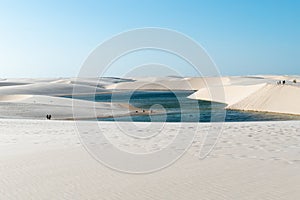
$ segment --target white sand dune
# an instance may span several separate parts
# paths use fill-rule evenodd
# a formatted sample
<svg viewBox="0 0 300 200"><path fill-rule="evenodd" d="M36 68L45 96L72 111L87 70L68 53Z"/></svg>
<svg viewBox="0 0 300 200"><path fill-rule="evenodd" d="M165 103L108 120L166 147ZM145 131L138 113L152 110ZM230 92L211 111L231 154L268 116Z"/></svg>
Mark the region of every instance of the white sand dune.
<svg viewBox="0 0 300 200"><path fill-rule="evenodd" d="M246 77L230 77L226 84L207 87L199 89L198 91L193 94L189 96L189 98L217 102L228 104L227 109L249 111L272 112L276 113L293 114L300 115L300 108L299 104L300 100L300 87L299 83L293 83L293 80L298 80L297 77L299 76L250 76ZM211 95L215 88L224 89L224 98L217 96ZM277 85L277 82L281 80L281 81L285 80L287 84L283 85Z"/></svg>
<svg viewBox="0 0 300 200"><path fill-rule="evenodd" d="M49 83L55 81L57 81L62 79L64 78L6 78L8 79L3 80L8 82L23 83L40 83L45 82Z"/></svg>
<svg viewBox="0 0 300 200"><path fill-rule="evenodd" d="M137 78L130 78L134 81L127 82L123 82L110 85L106 85L106 89L135 90L197 90L207 86L208 85L220 85L221 83L225 84L229 81L229 77L191 77L187 78L175 77L141 77Z"/></svg>
<svg viewBox="0 0 300 200"><path fill-rule="evenodd" d="M95 112L98 117L107 117L113 114L121 116L132 114L135 110L127 104L115 103L101 103L57 97L57 95L72 94L74 85L78 86L79 93L83 94L87 91L110 92L106 89L137 89L162 90L166 87L173 90L198 90L190 98L213 100L205 88L208 84L211 88L224 86L225 98L224 103L228 103L228 109L232 109L300 114L300 84L291 84L295 77L280 76L276 77L248 76L249 77L191 78L170 77L166 78L131 78L127 79L107 78L99 80L95 78L19 79L0 80L0 199L77 199L138 200L142 199L157 200L165 199L180 200L200 199L227 200L279 199L284 200L299 199L300 167L300 125L298 121L282 122L224 123L222 134L216 146L206 159L201 160L197 157L205 137L205 131L212 125L197 123L199 129L195 131L195 124L187 123L155 123L165 128L166 134L162 134L133 143L131 138L125 137L121 127L126 127L131 130L132 135L147 135L150 131L146 128L134 128L129 122L110 122L82 121L77 123L89 134L97 133L98 129L104 132L116 147L130 152L141 153L160 150L172 141L179 129L188 134L197 133L191 147L184 156L172 165L156 173L139 175L121 173L110 169L93 159L81 144L74 121L65 121L61 119L73 119L73 105L75 101L77 117L84 119L93 117ZM276 85L277 80L288 80L288 85ZM46 114L51 114L53 120L46 120ZM149 123L139 123L140 126L147 127ZM1 82L11 83L1 86ZM91 140L91 144L96 144L96 140ZM174 145L179 147L182 141Z"/></svg>
<svg viewBox="0 0 300 200"><path fill-rule="evenodd" d="M260 75L262 76L258 76L265 79L278 80L285 80L287 81L300 80L300 76L294 76L286 75L280 76L276 75L278 76L274 75Z"/></svg>
<svg viewBox="0 0 300 200"><path fill-rule="evenodd" d="M231 104L226 108L230 109L234 109L248 111L258 111L273 112L280 113L295 114L300 115L300 87L292 85L270 85L270 84L260 88L260 89L239 101Z"/></svg>
<svg viewBox="0 0 300 200"><path fill-rule="evenodd" d="M152 77L148 77L146 78L135 78L135 80L130 82L123 82L110 85L107 85L106 88L107 89L130 90L191 90L191 88L188 82L183 79L176 78L172 78L168 77L169 78Z"/></svg>
<svg viewBox="0 0 300 200"><path fill-rule="evenodd" d="M72 95L73 91L73 89L75 85L66 83L55 83L51 82L53 83L36 83L24 85L10 86L4 87L0 87L0 92L3 96L5 94L7 95L12 94L10 95L18 94L22 94L43 95L50 95L54 96L59 95ZM76 90L78 94L84 94L91 91L95 91L95 93L107 92L107 90L103 90L103 89L90 86L82 85L76 85Z"/></svg>
<svg viewBox="0 0 300 200"><path fill-rule="evenodd" d="M114 78L103 78L64 78L50 79L52 78L44 79L9 79L0 81L0 94L3 95L24 94L43 95L71 95L73 92L73 88L76 87L76 92L79 94L83 94L93 92L97 93L106 92L110 92L104 88L105 86L123 82L129 82L134 81L130 79Z"/></svg>
<svg viewBox="0 0 300 200"><path fill-rule="evenodd" d="M295 79L290 77L291 78L280 79L281 77L277 77L278 79L275 77L271 78L266 78L258 76L234 76L229 77L188 77L184 78L176 77L150 77L130 78L134 81L126 81L105 86L108 89L124 89L129 90L136 89L159 90L164 90L168 88L172 90L198 90L209 87L230 86L234 85L243 86L264 84L268 83L271 84L275 83L279 80L286 80L291 82Z"/></svg>
<svg viewBox="0 0 300 200"><path fill-rule="evenodd" d="M214 77L191 77L187 78L177 77L151 77L121 78L112 78L108 77L104 78L59 78L29 79L7 79L0 81L0 96L11 95L36 95L55 96L72 95L74 87L76 85L76 95L80 95L88 93L96 93L111 92L111 90L199 90L188 98L220 102L228 104L228 109L235 109L242 110L276 112L292 114L300 114L300 111L296 102L300 101L299 96L297 93L300 84L291 82L294 80L298 80L300 76L263 76L259 75L257 76ZM283 88L279 90L280 87L272 89L261 89L266 85L272 85L276 86L276 82L280 80L286 80L287 84ZM212 96L209 89L214 89L218 92L224 89L225 96L222 99L222 95ZM31 105L36 109L41 109L34 103Z"/></svg>
<svg viewBox="0 0 300 200"><path fill-rule="evenodd" d="M58 80L52 81L49 83L58 83L67 84L71 84L72 83L71 80L67 79L60 79Z"/></svg>
<svg viewBox="0 0 300 200"><path fill-rule="evenodd" d="M47 78L43 79L8 79L2 81L8 83L0 88L0 118L19 118L44 119L47 114L51 114L53 119L73 119L73 103L76 103L76 118L85 119L94 118L95 114L98 117L111 117L114 113L114 116L122 116L131 114L140 109L136 108L124 103L109 103L99 102L97 103L89 101L77 100L73 100L66 98L59 97L57 96L72 95L88 95L96 93L110 92L109 90L103 89L104 85L112 84L125 81L131 81L130 79L110 78L103 78L99 79L95 78L59 78L55 79L51 78ZM74 93L74 86L76 90Z"/></svg>
<svg viewBox="0 0 300 200"><path fill-rule="evenodd" d="M70 79L71 83L75 84L91 86L103 88L106 86L119 83L126 82L130 82L134 81L133 79L125 78L107 77L103 77L101 78L74 78Z"/></svg>
<svg viewBox="0 0 300 200"><path fill-rule="evenodd" d="M0 145L0 199L84 199L97 200L101 199L114 200L138 200L142 199L155 200L169 199L176 200L206 199L221 200L246 200L261 199L284 200L299 199L300 165L300 127L298 122L225 123L224 131L217 145L209 156L201 161L197 156L203 137L202 132L198 132L192 146L184 156L172 165L162 170L152 174L134 175L119 172L110 169L93 159L91 155L83 148L77 135L74 122L62 121L18 120L1 120ZM111 139L117 140L120 146L134 146L134 144L115 136L122 132L115 123L101 123L101 131L112 133ZM179 124L174 124L169 127L167 123L168 133L160 141L170 141L170 135L176 133L171 130ZM93 133L92 124L98 122L82 122L82 126L86 127L87 132ZM136 145L142 148L148 147L157 149L157 147L144 141ZM193 132L188 123L179 127ZM207 128L208 124L201 124L200 130Z"/></svg>
<svg viewBox="0 0 300 200"><path fill-rule="evenodd" d="M21 101L32 97L32 95L1 95L0 98L0 102L12 102Z"/></svg>
<svg viewBox="0 0 300 200"><path fill-rule="evenodd" d="M211 91L214 88L203 88L201 89L189 96L189 98L194 99L199 99L208 101L212 101L216 102L225 103L230 105L238 102L242 100L251 94L255 92L261 88L265 86L265 84L260 84L256 85L242 85L244 86L238 85L233 85L225 86L223 87L224 91L225 94L224 99L217 99L212 96Z"/></svg>
<svg viewBox="0 0 300 200"><path fill-rule="evenodd" d="M193 77L189 78L185 78L184 80L188 81L188 82L194 90L198 90L207 87L208 85L211 86L217 86L221 84L226 85L230 84L231 80L229 77Z"/></svg>
<svg viewBox="0 0 300 200"><path fill-rule="evenodd" d="M76 103L76 118L85 119L94 119L94 111L97 117L110 117L114 114L116 116L121 116L130 114L135 112L135 110L141 110L125 104L121 103L114 103L96 102L81 100L73 100L68 98L56 97L37 95L5 95L0 97L0 118L15 118L22 119L20 118L39 119L45 119L46 114L51 114L53 120L62 119L73 119L73 104Z"/></svg>

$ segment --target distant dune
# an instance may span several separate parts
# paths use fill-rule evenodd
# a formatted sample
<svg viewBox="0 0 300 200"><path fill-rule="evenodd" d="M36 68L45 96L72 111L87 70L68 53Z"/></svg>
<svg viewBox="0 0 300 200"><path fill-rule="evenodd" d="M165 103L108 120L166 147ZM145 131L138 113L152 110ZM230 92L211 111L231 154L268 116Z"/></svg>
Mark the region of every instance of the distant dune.
<svg viewBox="0 0 300 200"><path fill-rule="evenodd" d="M67 98L56 97L36 95L2 95L0 98L0 118L14 119L16 118L39 119L46 119L46 114L51 114L53 120L74 119L74 117L78 119L93 119L96 117L109 117L113 115L117 116L121 116L128 115L131 113L135 113L135 110L141 110L132 107L127 104L117 103L108 103L102 102L97 103L89 101L79 100L74 100ZM76 105L76 116L73 115L73 106L74 102Z"/></svg>
<svg viewBox="0 0 300 200"><path fill-rule="evenodd" d="M228 104L227 109L231 109L249 111L257 111L283 113L300 115L300 108L299 104L300 100L300 78L297 76L268 76L256 75L258 76L212 77L143 77L119 78L107 77L99 79L95 78L55 78L33 79L0 79L0 117L5 118L42 118L45 114L50 112L54 114L54 119L72 119L72 100L60 97L66 95L81 95L112 92L118 90L191 90L196 91L188 98L219 102ZM109 109L117 111L118 115L127 115L133 111L128 109L129 107L137 111L129 105L113 103L109 105L106 103L95 103L98 117L112 116ZM94 106L94 102L82 101L76 101L83 105L79 110L79 118L89 118ZM286 85L276 85L279 80L286 80ZM293 83L294 79L298 83ZM213 95L214 91L218 95Z"/></svg>
<svg viewBox="0 0 300 200"><path fill-rule="evenodd" d="M79 100L73 100L69 98L64 98L59 96L66 95L86 95L91 92L96 93L111 92L104 88L104 85L117 83L124 80L117 78L87 79L63 78L61 79L6 79L0 80L0 118L4 118L13 119L17 118L36 119L45 119L47 114L51 114L53 120L70 119L74 119L73 104L76 104L76 119L93 119L96 117L111 117L114 113L114 116L122 116L131 114L140 109L136 108L124 103L108 103L102 102L96 103L91 101ZM76 88L76 93L72 93L75 86ZM125 79L127 81L131 80Z"/></svg>
<svg viewBox="0 0 300 200"><path fill-rule="evenodd" d="M229 105L227 108L230 109L234 109L248 111L260 111L271 112L282 113L295 114L300 115L300 87L292 85L274 85L267 84L269 85L264 86L240 101Z"/></svg>
<svg viewBox="0 0 300 200"><path fill-rule="evenodd" d="M212 91L215 87L219 87L221 86L207 87L201 89L189 96L189 98L195 99L199 99L208 101L212 101L216 102L225 103L229 105L236 103L242 100L251 94L255 92L261 88L265 86L265 84L259 84L255 85L227 85L223 86L224 92L225 93L224 98L214 99L212 97Z"/></svg>
<svg viewBox="0 0 300 200"><path fill-rule="evenodd" d="M59 83L60 82L52 83L54 82L46 83L35 83L23 85L17 85L4 87L0 87L0 93L8 95L9 94L13 95L16 94L22 94L43 95L49 95L54 96L65 95L69 95L73 93L73 88L75 85L70 83L67 83L64 81ZM100 88L84 85L76 85L77 93L79 94L83 94L87 91L95 91L95 93L105 92L108 90L104 90Z"/></svg>
<svg viewBox="0 0 300 200"><path fill-rule="evenodd" d="M219 102L228 104L227 109L239 110L248 111L269 112L300 115L300 91L299 76L294 76L250 76L246 77L230 77L230 81L223 85L207 87L202 88L193 94L189 96L189 98L203 100ZM224 89L224 98L222 99L213 97L210 91L213 91L214 87L218 87ZM284 84L277 84L278 81L282 81L284 80L287 82ZM296 83L292 82L296 79Z"/></svg>

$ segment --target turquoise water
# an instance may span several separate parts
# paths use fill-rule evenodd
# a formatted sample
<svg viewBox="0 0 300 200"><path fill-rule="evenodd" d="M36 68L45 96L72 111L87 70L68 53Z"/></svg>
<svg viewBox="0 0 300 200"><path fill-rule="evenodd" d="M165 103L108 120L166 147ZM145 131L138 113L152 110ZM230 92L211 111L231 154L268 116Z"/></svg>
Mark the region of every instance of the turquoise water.
<svg viewBox="0 0 300 200"><path fill-rule="evenodd" d="M252 112L233 111L224 109L226 105L224 104L205 101L199 101L186 98L195 91L136 91L132 93L128 92L119 92L103 94L98 94L95 96L74 96L73 98L81 99L99 102L122 102L129 103L136 107L147 110L153 110L153 113L161 113L163 114L142 115L138 115L114 118L102 118L97 120L106 121L128 121L145 122L156 121L179 122L198 122L223 121L229 122L250 121L266 121L289 120L300 120L300 117L291 115L276 114Z"/></svg>

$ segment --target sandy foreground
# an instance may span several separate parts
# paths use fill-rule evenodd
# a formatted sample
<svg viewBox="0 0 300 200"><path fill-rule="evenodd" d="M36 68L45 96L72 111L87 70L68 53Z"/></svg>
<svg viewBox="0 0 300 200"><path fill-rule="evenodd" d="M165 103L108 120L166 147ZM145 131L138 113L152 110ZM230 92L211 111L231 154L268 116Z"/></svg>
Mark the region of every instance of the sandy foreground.
<svg viewBox="0 0 300 200"><path fill-rule="evenodd" d="M223 132L216 146L206 159L200 160L197 155L203 139L202 129L206 129L209 124L200 124L201 129L197 132L192 146L177 162L166 168L153 173L136 175L123 173L110 169L97 161L83 148L76 130L75 122L69 121L23 120L1 119L0 124L1 129L0 136L0 199L107 199L111 200L118 199L155 199L159 200L164 199L216 199L247 199L251 200L256 199L299 199L300 195L299 187L300 181L300 123L295 121L286 122L224 123ZM130 149L132 145L129 141L115 135L120 132L115 123L109 122L101 122L101 130L112 133L111 138L117 141L116 145L120 148L126 147ZM167 134L159 139L156 144L163 145L162 141L167 141L174 132L171 129L180 125L175 123L167 127ZM99 122L80 122L91 134L94 130L92 125ZM152 144L148 146L141 143L139 147L148 151L158 147ZM193 133L194 129L188 129L192 125L187 123L180 127Z"/></svg>

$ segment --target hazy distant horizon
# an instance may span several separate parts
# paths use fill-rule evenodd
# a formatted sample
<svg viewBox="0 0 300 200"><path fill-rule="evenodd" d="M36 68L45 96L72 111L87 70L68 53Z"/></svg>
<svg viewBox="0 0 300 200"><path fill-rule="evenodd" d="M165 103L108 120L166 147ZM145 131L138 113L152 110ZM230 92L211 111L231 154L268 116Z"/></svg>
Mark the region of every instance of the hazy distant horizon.
<svg viewBox="0 0 300 200"><path fill-rule="evenodd" d="M187 78L206 77L216 77L214 76L171 76L173 75L167 76L149 76L145 75L143 76L123 76L125 77L117 76L112 76L94 77L86 77L68 76L62 76L42 77L44 76L38 77L0 77L0 82L1 80L10 79L58 79L83 78L91 79L106 78L118 78L122 79L139 78ZM220 77L250 77L277 76L287 76L291 77L295 76L296 77L300 77L300 74L260 74L232 75L224 75L220 74Z"/></svg>

